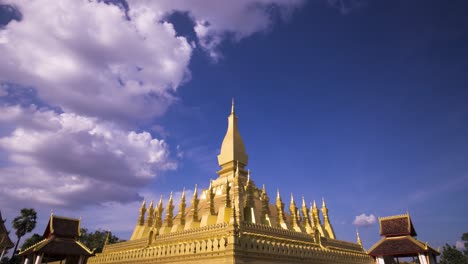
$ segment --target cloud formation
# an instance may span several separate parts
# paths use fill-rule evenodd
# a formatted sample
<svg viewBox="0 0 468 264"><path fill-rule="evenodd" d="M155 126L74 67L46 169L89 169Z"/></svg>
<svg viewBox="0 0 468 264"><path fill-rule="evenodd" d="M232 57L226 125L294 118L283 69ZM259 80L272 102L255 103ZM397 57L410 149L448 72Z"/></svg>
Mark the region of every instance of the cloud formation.
<svg viewBox="0 0 468 264"><path fill-rule="evenodd" d="M91 116L110 118L143 118L162 114L174 99L173 93L181 83L190 78L188 66L193 48L184 37L177 36L172 24L162 21L162 14L155 10L142 6L133 7L128 13L117 6L98 1L53 0L31 1L19 0L11 3L18 7L23 17L21 21L11 21L0 33L0 52L3 56L0 62L0 81L6 81L36 88L41 99L53 105L60 106L64 111Z"/></svg>
<svg viewBox="0 0 468 264"><path fill-rule="evenodd" d="M207 0L193 0L189 1L183 0L162 1L140 0L129 1L130 8L141 5L150 6L156 10L161 10L167 14L174 11L187 12L195 23L194 30L197 36L199 45L215 60L219 59L221 54L218 49L223 40L231 36L236 42L255 33L264 31L269 29L275 20L288 18L296 9L302 6L306 2L303 0L243 0L229 1Z"/></svg>
<svg viewBox="0 0 468 264"><path fill-rule="evenodd" d="M164 141L153 138L148 132L127 131L112 123L88 117L67 113L58 114L49 110L42 111L33 107L25 109L18 106L0 107L0 121L4 124L14 124L13 130L8 134L0 138L0 151L4 151L10 164L0 169L0 191L12 200L26 200L59 206L73 206L90 203L112 201L127 202L139 199L138 190L161 171L175 169L176 165L169 157L168 147Z"/></svg>
<svg viewBox="0 0 468 264"><path fill-rule="evenodd" d="M303 4L305 0L241 0L237 1L195 0L152 1L148 0L110 1L88 0L0 0L1 7L15 13L0 29L0 140L0 190L3 195L0 205L29 203L40 206L67 207L79 207L85 204L95 206L130 203L141 199L139 190L162 171L175 169L177 165L171 157L166 142L140 129L132 128L133 124L163 115L167 109L177 99L177 89L191 78L189 64L194 49L201 48L216 60L221 57L219 47L226 38L238 41L255 33L268 30L277 18L283 19ZM197 39L192 43L178 34L168 17L175 12L186 12L193 21ZM157 124L150 124L161 138L169 137L170 132Z"/></svg>
<svg viewBox="0 0 468 264"><path fill-rule="evenodd" d="M375 224L377 219L376 218L373 214L367 215L364 212L363 214L356 216L354 222L353 220L353 225L360 227L367 227L371 226Z"/></svg>

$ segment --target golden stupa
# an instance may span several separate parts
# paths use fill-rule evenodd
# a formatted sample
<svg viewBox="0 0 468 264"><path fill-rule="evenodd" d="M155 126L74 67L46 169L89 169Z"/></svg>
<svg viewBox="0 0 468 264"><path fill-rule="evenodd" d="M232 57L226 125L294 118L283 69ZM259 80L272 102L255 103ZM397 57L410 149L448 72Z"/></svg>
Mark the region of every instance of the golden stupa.
<svg viewBox="0 0 468 264"><path fill-rule="evenodd" d="M271 204L265 186L258 188L245 168L249 161L239 131L233 103L231 113L228 118L228 128L218 156L218 162L221 168L217 173L219 177L211 182L208 189L202 190L195 189L188 208L184 191L178 206L178 212L175 216L172 194L165 209L161 199L156 207L152 201L149 206L144 202L139 210L139 218L129 241L106 245L101 253L89 259L88 263L241 263L333 263L337 264L374 263L373 258L367 255L360 242L352 243L336 239L328 214L328 210L324 200L320 211L315 202L309 209L302 197L302 205L298 208L292 194L288 214L278 190L275 204ZM321 210L323 223L320 216Z"/></svg>

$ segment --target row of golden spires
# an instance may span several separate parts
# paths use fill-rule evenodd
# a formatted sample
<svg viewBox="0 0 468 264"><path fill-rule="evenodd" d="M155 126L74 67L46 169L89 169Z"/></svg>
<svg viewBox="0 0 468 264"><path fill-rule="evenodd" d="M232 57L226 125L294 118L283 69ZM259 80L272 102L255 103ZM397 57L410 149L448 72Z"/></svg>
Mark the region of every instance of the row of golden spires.
<svg viewBox="0 0 468 264"><path fill-rule="evenodd" d="M299 227L301 222L312 227L320 227L322 223L319 214L321 210L323 216L324 222L329 222L328 215L328 210L324 198L322 198L322 207L319 211L315 200L310 205L310 210L307 206L304 196L302 196L302 205L300 209L296 206L292 192L289 209L291 218L292 228ZM143 201L140 209L139 220L139 225L145 225L152 227L160 228L163 223L163 211L167 210L164 221L168 227L171 227L175 218L174 213L174 208L173 193L171 192L166 208L164 210L162 195L160 197L157 207L155 207L152 199L148 208L146 208L146 200ZM244 187L246 195L245 207L254 207L254 194L255 188L250 180L250 173L249 172L246 185ZM198 188L196 184L191 202L191 215L192 221L196 222L200 220L198 213L199 210L198 205L200 200L198 196ZM178 213L180 224L184 226L186 219L186 207L187 209L185 189L184 187L179 205ZM278 214L278 226L282 222L286 222L286 218L283 201L282 201L279 189L277 189L276 206ZM266 192L265 184L263 186L260 195L260 199L262 202L261 211L263 216L271 214L270 209L269 198ZM215 215L214 201L215 195L211 182L207 190L206 197L209 207L209 211L210 215ZM232 201L230 193L231 188L229 183L226 179L226 186L224 206L228 208L232 207ZM146 211L149 213L145 222Z"/></svg>

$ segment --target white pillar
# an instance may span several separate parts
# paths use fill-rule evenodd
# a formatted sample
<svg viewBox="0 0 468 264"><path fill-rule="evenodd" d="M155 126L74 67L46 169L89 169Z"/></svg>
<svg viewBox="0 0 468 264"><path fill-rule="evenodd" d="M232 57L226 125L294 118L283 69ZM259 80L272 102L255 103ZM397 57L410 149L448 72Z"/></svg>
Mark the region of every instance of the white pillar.
<svg viewBox="0 0 468 264"><path fill-rule="evenodd" d="M1 258L2 260L5 253L6 249L6 248L3 248L0 258L0 262L1 260Z"/></svg>
<svg viewBox="0 0 468 264"><path fill-rule="evenodd" d="M26 256L24 263L24 264L28 264L29 262L29 258Z"/></svg>
<svg viewBox="0 0 468 264"><path fill-rule="evenodd" d="M43 254L41 254L37 256L35 262L35 264L41 264L42 262L42 260Z"/></svg>
<svg viewBox="0 0 468 264"><path fill-rule="evenodd" d="M377 264L385 264L384 260L382 256L380 256L376 258L377 262Z"/></svg>
<svg viewBox="0 0 468 264"><path fill-rule="evenodd" d="M420 254L418 255L420 263L423 264L428 264L426 256L424 254Z"/></svg>
<svg viewBox="0 0 468 264"><path fill-rule="evenodd" d="M85 258L81 255L79 259L78 264L83 264L84 259Z"/></svg>

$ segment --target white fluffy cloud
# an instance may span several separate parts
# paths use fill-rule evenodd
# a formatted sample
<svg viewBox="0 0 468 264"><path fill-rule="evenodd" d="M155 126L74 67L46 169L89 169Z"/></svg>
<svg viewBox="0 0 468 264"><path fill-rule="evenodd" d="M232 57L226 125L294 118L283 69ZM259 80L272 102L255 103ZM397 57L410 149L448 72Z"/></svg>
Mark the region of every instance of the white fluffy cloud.
<svg viewBox="0 0 468 264"><path fill-rule="evenodd" d="M271 24L273 17L287 13L301 5L304 0L240 0L236 1L200 0L189 1L181 0L166 1L130 0L128 12L116 6L99 1L77 0L4 0L3 3L15 5L22 14L22 21L11 21L4 30L0 30L0 52L3 56L0 62L0 80L34 87L38 91L38 95L49 104L59 106L66 112L117 119L145 118L162 114L175 99L174 91L191 76L188 68L193 48L185 38L177 35L172 24L163 20L174 11L187 12L195 22L195 29L200 45L215 59L219 57L218 46L228 34L238 40L257 32L266 30Z"/></svg>
<svg viewBox="0 0 468 264"><path fill-rule="evenodd" d="M208 0L193 0L189 1L183 0L159 1L142 0L129 0L130 6L143 4L151 6L155 9L168 13L174 10L184 12L188 12L195 22L195 30L201 47L206 50L213 59L218 59L220 54L217 49L219 45L226 36L231 35L235 40L239 40L255 33L267 30L271 25L276 17L285 18L296 9L304 4L305 0L242 0L230 1Z"/></svg>
<svg viewBox="0 0 468 264"><path fill-rule="evenodd" d="M14 123L15 127L11 133L0 138L0 149L6 153L10 166L0 168L0 191L13 200L28 200L46 204L69 206L73 203L77 205L88 203L111 201L117 201L126 202L138 199L137 191L160 171L175 169L176 164L170 160L167 146L165 142L154 138L147 132L126 131L112 123L74 114L64 113L60 114L50 111L40 111L33 107L26 109L16 106L0 108L0 122L5 124Z"/></svg>
<svg viewBox="0 0 468 264"><path fill-rule="evenodd" d="M16 0L11 3L18 7L23 16L21 21L11 21L4 30L0 30L0 52L2 56L0 63L0 80L34 87L41 98L50 104L60 106L67 112L110 118L127 118L146 117L161 114L174 99L173 93L180 84L189 77L188 65L192 52L192 48L184 37L177 36L172 24L161 21L162 13L144 6L133 7L128 13L130 20L126 16L125 11L116 6L97 1L79 0Z"/></svg>
<svg viewBox="0 0 468 264"><path fill-rule="evenodd" d="M371 226L375 224L377 219L376 218L373 214L367 215L364 212L363 214L356 216L354 222L353 220L353 225L361 227L367 227Z"/></svg>
<svg viewBox="0 0 468 264"><path fill-rule="evenodd" d="M86 204L92 206L81 212L92 214L100 209L106 212L133 207L140 198L141 188L161 171L173 169L177 167L170 157L167 144L148 133L130 128L136 118L146 120L162 114L177 98L176 90L190 78L189 62L196 45L179 35L166 17L176 11L185 12L193 19L198 45L215 60L220 57L219 45L228 37L237 41L258 32L268 30L276 17L284 18L305 0L243 0L229 1L207 0L177 0L165 1L143 0L128 0L128 10L97 0L0 0L0 4L13 4L21 14L21 21L14 20L0 30L0 97L8 98L16 87L28 87L32 93L15 93L15 101L2 100L11 106L0 106L0 206L13 216L13 206L33 206L43 211L52 208L73 209ZM63 111L39 110L35 106L25 107L37 100L16 100L37 95L41 99L36 101ZM163 137L171 134L162 127L152 124Z"/></svg>

